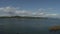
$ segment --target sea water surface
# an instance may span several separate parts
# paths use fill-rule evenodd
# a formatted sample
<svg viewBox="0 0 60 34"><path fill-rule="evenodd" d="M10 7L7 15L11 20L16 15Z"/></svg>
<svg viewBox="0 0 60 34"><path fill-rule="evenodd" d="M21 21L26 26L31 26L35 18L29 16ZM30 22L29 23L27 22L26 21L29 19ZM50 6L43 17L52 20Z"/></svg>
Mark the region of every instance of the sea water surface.
<svg viewBox="0 0 60 34"><path fill-rule="evenodd" d="M50 33L48 29L48 27L56 25L60 25L60 19L25 19L13 18L0 18L0 34L60 34L59 31L55 33Z"/></svg>

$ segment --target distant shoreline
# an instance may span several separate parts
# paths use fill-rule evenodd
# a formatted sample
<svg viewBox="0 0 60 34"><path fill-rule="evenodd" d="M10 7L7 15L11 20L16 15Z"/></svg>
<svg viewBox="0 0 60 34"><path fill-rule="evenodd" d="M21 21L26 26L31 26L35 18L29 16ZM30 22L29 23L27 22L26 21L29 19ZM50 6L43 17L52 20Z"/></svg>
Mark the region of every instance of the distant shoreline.
<svg viewBox="0 0 60 34"><path fill-rule="evenodd" d="M9 16L11 17L7 16L4 16L0 17L1 18L19 18L30 19L49 19L45 17L36 17L24 16L25 17L19 16Z"/></svg>

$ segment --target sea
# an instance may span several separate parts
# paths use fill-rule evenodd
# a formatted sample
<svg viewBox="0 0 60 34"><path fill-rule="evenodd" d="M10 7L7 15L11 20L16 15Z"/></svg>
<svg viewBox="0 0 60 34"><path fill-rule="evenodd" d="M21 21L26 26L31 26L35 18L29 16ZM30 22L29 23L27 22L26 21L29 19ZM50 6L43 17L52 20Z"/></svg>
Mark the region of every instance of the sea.
<svg viewBox="0 0 60 34"><path fill-rule="evenodd" d="M56 25L60 25L60 19L50 19L52 18L46 19L29 19L17 18L0 18L0 34L60 34L60 31L54 32L50 32L48 28L53 26Z"/></svg>

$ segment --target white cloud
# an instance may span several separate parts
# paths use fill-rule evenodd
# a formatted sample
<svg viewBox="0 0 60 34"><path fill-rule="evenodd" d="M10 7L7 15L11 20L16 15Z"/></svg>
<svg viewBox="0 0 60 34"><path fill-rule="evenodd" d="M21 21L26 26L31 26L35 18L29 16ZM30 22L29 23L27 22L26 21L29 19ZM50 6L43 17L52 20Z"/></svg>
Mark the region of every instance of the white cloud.
<svg viewBox="0 0 60 34"><path fill-rule="evenodd" d="M52 16L56 16L58 14L47 14L45 15Z"/></svg>
<svg viewBox="0 0 60 34"><path fill-rule="evenodd" d="M44 16L50 17L54 17L58 15L59 14L47 14Z"/></svg>
<svg viewBox="0 0 60 34"><path fill-rule="evenodd" d="M50 12L50 15L47 11L46 13L47 9L42 9L44 8L38 9L38 10L34 12L25 10L20 10L20 8L10 7L1 7L0 10L0 16L16 16L14 15L23 16L29 16L42 17L59 17L59 14L51 14ZM50 7L49 9L51 9Z"/></svg>

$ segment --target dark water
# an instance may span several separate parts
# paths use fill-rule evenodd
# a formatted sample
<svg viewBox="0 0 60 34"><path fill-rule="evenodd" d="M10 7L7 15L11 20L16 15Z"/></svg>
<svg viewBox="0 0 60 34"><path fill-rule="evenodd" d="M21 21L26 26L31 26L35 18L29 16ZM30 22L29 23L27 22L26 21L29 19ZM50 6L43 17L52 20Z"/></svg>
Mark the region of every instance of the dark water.
<svg viewBox="0 0 60 34"><path fill-rule="evenodd" d="M0 34L60 34L59 32L60 32L59 30L58 32L54 33L55 32L50 33L48 29L49 26L58 25L60 25L60 19L22 19L14 18L10 18L4 19L0 18Z"/></svg>

